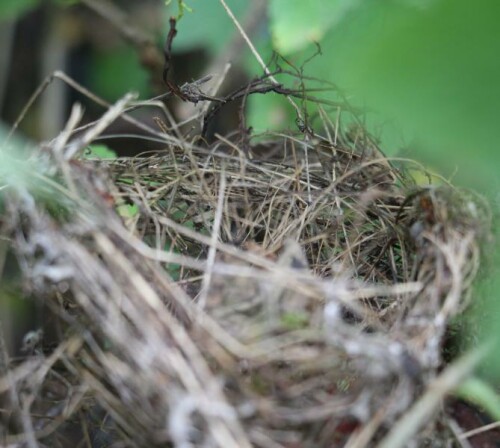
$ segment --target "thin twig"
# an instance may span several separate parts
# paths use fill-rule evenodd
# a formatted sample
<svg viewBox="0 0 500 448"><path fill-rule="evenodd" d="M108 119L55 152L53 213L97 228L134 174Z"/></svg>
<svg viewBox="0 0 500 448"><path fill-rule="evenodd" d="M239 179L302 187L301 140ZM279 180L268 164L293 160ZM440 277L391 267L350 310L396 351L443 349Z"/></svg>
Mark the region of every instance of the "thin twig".
<svg viewBox="0 0 500 448"><path fill-rule="evenodd" d="M495 421L495 422L481 426L481 427L459 434L458 437L459 439L464 440L489 431L500 427L500 421Z"/></svg>
<svg viewBox="0 0 500 448"><path fill-rule="evenodd" d="M256 59L263 69L265 73L269 78L275 85L281 85L277 80L272 74L253 44L245 31L233 13L224 0L219 0L228 15L231 19L250 49L252 53ZM297 119L302 123L305 122L301 111L299 107L291 97L287 95L287 99L294 109L297 115Z"/></svg>
<svg viewBox="0 0 500 448"><path fill-rule="evenodd" d="M123 114L128 104L133 100L137 98L137 94L133 93L129 93L119 100L111 107L109 109L96 124L83 134L83 136L72 142L65 152L65 158L68 160L74 157L76 153L90 144L94 140L114 121Z"/></svg>
<svg viewBox="0 0 500 448"><path fill-rule="evenodd" d="M224 167L222 167L220 179L216 211L212 230L211 241L207 258L206 269L203 276L202 288L198 304L201 309L205 308L210 286L217 249L217 244L219 237L219 233L222 220L224 205L226 185L226 177Z"/></svg>

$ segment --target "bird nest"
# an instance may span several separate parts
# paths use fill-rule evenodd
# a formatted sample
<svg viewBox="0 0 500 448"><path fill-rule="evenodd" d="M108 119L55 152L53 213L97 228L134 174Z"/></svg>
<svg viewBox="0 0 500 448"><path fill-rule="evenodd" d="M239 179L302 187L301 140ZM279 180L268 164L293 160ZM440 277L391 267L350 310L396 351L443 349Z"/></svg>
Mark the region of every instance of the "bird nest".
<svg viewBox="0 0 500 448"><path fill-rule="evenodd" d="M447 383L442 347L451 319L469 306L471 285L479 265L479 243L487 232L488 210L478 197L442 182L439 186L416 187L409 170L419 167L411 161L388 161L362 128L345 134L338 131L328 139L310 135L270 135L257 146L241 147L223 138L209 148L169 137L162 151L136 158L99 160L82 157L79 150L99 134L98 123L74 143L66 132L34 155L41 181L35 190L15 188L8 195L3 220L22 268L25 289L50 310L59 339L51 345L45 344L40 332L29 336L26 357L8 365L0 381L0 392L10 392L12 411L4 418L3 444L11 446L39 441L45 446L75 446L82 439L90 446L260 447L423 446L426 442L453 439L455 433L438 401L458 382Z"/></svg>

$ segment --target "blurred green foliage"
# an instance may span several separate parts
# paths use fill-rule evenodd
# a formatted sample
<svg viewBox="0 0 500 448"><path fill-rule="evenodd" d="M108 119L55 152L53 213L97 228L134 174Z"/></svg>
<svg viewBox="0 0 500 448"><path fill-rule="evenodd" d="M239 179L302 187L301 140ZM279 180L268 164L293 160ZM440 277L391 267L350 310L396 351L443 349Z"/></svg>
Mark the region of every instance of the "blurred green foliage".
<svg viewBox="0 0 500 448"><path fill-rule="evenodd" d="M320 41L328 30L341 21L349 10L356 6L358 2L351 0L331 0L327 1L323 0L306 1L302 0L271 0L269 6L270 25L272 33L274 47L279 50L281 54L288 55L295 51L300 50L307 46L311 41Z"/></svg>
<svg viewBox="0 0 500 448"><path fill-rule="evenodd" d="M24 140L17 136L7 139L9 132L5 125L0 122L0 199L3 192L12 187L22 189L28 188L32 185L36 185L36 177L32 174L36 171L29 160L29 152L30 148L28 143Z"/></svg>
<svg viewBox="0 0 500 448"><path fill-rule="evenodd" d="M224 10L220 5L218 1L196 0L192 0L188 3L193 13L188 14L184 14L177 27L179 32L175 38L174 45L174 51L179 52L200 49L208 51L212 57L218 54L236 31L234 26ZM226 2L237 17L244 17L245 13L252 3L239 0L226 0ZM178 11L176 5L170 4L165 10L165 17L164 21L166 25L171 15L175 16Z"/></svg>
<svg viewBox="0 0 500 448"><path fill-rule="evenodd" d="M12 19L22 14L32 8L38 4L39 0L0 0L0 21L5 20Z"/></svg>
<svg viewBox="0 0 500 448"><path fill-rule="evenodd" d="M34 149L32 144L16 135L10 137L6 127L0 123L0 212L3 207L4 195L13 192L21 197L28 191L34 199L38 205L46 210L52 217L61 222L66 221L74 211L75 203L58 179L47 176L48 167L43 165L47 162L40 158L34 158L30 157Z"/></svg>
<svg viewBox="0 0 500 448"><path fill-rule="evenodd" d="M0 0L0 21L5 20L14 19L34 8L40 4L41 0ZM56 3L67 6L77 3L80 0L52 0Z"/></svg>
<svg viewBox="0 0 500 448"><path fill-rule="evenodd" d="M142 99L150 95L149 75L141 66L134 49L124 43L123 45L114 48L110 51L93 52L91 60L91 70L89 70L89 87L96 93L103 96L109 101L115 101L122 97L124 92L133 91L137 91Z"/></svg>
<svg viewBox="0 0 500 448"><path fill-rule="evenodd" d="M482 189L497 192L499 184L496 173L500 160L500 152L496 150L497 132L497 106L500 101L500 58L496 56L500 45L498 26L500 15L500 4L492 0L481 0L474 2L463 0L439 0L423 2L387 0L357 2L357 8L340 9L344 2L332 2L339 17L320 41L323 55L311 61L306 67L306 73L335 82L348 93L355 104L368 106L377 112L374 122L380 123L389 120L396 124L399 134L393 131L382 134L385 142L384 148L393 155L400 150L402 138L411 143L418 155L437 164L447 165L449 173L457 168L459 178ZM289 52L290 46L286 44L279 45L288 35L280 30L293 29L307 42L312 31L303 30L291 20L287 26L271 26L278 51ZM330 3L320 0L302 1L302 10L313 9L312 5ZM271 0L271 5L279 5L283 0ZM287 17L286 11L279 21Z"/></svg>

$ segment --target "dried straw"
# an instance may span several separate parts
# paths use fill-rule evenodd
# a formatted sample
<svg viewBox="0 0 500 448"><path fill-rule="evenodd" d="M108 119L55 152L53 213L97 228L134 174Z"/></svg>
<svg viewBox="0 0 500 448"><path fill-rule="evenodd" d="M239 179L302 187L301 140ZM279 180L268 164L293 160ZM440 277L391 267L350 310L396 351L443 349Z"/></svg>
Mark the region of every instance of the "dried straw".
<svg viewBox="0 0 500 448"><path fill-rule="evenodd" d="M478 197L448 185L417 187L405 170L409 162L388 161L363 129L344 134L335 128L335 140L297 135L271 135L250 154L224 139L209 148L168 137L164 151L135 158L105 161L80 158L81 150L116 116L124 111L130 98L123 99L79 139L70 140L68 131L35 155L46 162L40 176L50 198L42 201L33 190L17 188L9 193L5 219L30 293L46 304L58 318L60 341L50 349L37 340L23 361L3 364L0 393L10 391L9 414L2 417L1 444L8 446L70 446L76 440L86 440L79 446L272 447L374 446L387 434L400 428L392 423L404 414L427 388L432 387L443 364L442 345L450 320L465 309L471 300L470 287L479 266L479 243L487 232L487 209ZM429 409L401 433L419 447L430 438L446 440L452 431L434 429L444 413L433 400ZM76 110L67 130L75 126L80 114Z"/></svg>

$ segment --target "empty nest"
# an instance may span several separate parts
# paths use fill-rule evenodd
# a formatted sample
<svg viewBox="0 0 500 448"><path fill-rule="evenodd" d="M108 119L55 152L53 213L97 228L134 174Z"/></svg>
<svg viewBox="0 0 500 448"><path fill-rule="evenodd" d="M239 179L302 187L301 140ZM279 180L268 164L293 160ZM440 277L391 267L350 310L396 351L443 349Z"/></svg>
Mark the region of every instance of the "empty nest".
<svg viewBox="0 0 500 448"><path fill-rule="evenodd" d="M2 445L57 446L78 446L277 447L387 446L409 410L437 379L443 365L443 342L451 319L467 307L472 297L470 286L479 266L479 242L488 232L488 211L478 197L445 184L418 188L407 171L417 165L388 161L367 134L360 130L326 139L309 135L271 135L249 152L223 139L208 148L169 137L164 151L131 159L93 160L81 156L88 139L70 140L67 134L40 148L32 158L40 175L35 188L12 187L7 194L2 232L9 237L22 269L24 289L56 315L57 343L46 345L40 332L32 336L25 358L4 363L0 389L10 411L2 416ZM408 446L454 439L444 410L436 409L404 433Z"/></svg>

